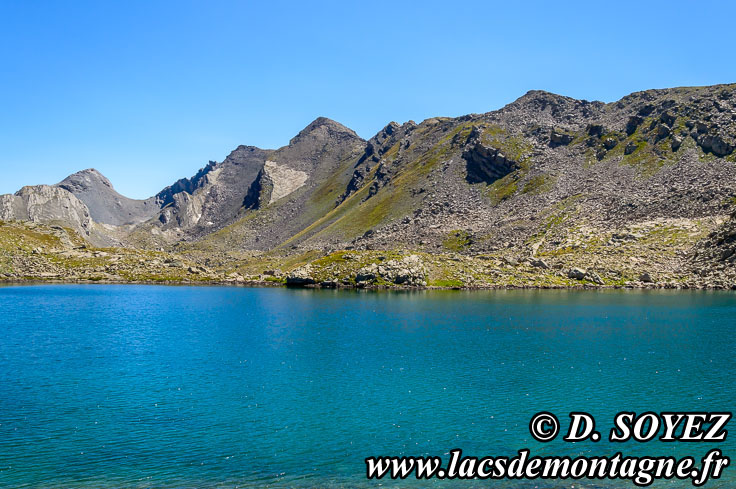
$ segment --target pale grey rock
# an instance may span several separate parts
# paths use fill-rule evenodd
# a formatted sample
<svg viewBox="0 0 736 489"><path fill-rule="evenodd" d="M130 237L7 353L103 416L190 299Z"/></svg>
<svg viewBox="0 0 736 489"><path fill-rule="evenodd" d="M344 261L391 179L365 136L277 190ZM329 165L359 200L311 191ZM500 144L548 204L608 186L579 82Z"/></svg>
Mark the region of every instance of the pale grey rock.
<svg viewBox="0 0 736 489"><path fill-rule="evenodd" d="M312 272L311 266L308 265L298 268L289 273L286 278L286 284L292 286L300 286L311 285L316 284L316 280L311 276Z"/></svg>
<svg viewBox="0 0 736 489"><path fill-rule="evenodd" d="M144 200L130 199L116 192L110 181L95 169L88 169L71 175L56 185L72 193L88 207L91 217L95 222L117 226L129 224L138 224L154 217L160 212L160 204L155 197Z"/></svg>
<svg viewBox="0 0 736 489"><path fill-rule="evenodd" d="M86 205L70 192L61 188L47 185L25 186L15 194L0 196L0 220L17 220L48 224L54 224L69 227L84 236L90 236L93 224L89 210Z"/></svg>
<svg viewBox="0 0 736 489"><path fill-rule="evenodd" d="M598 285L604 285L605 283L598 273L597 275L597 273L590 271L588 271L585 278Z"/></svg>

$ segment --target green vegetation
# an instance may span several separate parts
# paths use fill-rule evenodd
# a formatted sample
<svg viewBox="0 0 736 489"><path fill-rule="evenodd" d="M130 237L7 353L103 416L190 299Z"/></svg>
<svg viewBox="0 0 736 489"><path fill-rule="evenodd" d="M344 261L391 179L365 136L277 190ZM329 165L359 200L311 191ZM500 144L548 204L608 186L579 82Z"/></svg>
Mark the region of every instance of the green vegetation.
<svg viewBox="0 0 736 489"><path fill-rule="evenodd" d="M416 188L439 163L447 160L456 148L454 141L466 139L474 127L471 123L464 123L455 127L442 136L439 141L427 150L420 153L410 146L407 150L407 164L399 168L390 168L394 172L388 180L380 183L382 184L374 194L370 195L370 189L377 181L375 176L378 165L372 169L361 188L329 212L281 245L282 247L302 238L315 236L336 235L344 239L354 238L391 220L405 215L413 209L416 199L410 190ZM398 157L399 145L397 142L381 159L387 164L387 154L389 160ZM424 132L441 131L440 123L432 126L416 129Z"/></svg>
<svg viewBox="0 0 736 489"><path fill-rule="evenodd" d="M519 189L519 181L523 179L530 170L533 147L523 136L511 134L506 130L496 125L482 128L481 142L486 145L497 149L508 159L514 161L519 165L519 169L488 185L486 192L493 205L497 205L515 194ZM534 186L539 183L539 193L545 191L544 182L534 181L528 191L534 191ZM549 188L554 184L551 182Z"/></svg>
<svg viewBox="0 0 736 489"><path fill-rule="evenodd" d="M522 194L530 194L535 195L545 193L550 191L556 182L556 177L549 174L543 173L530 178L522 189Z"/></svg>
<svg viewBox="0 0 736 489"><path fill-rule="evenodd" d="M496 125L484 128L481 138L481 141L485 144L493 147L501 151L507 158L517 162L524 170L528 168L533 147L522 135L513 135L503 128Z"/></svg>
<svg viewBox="0 0 736 489"><path fill-rule="evenodd" d="M455 279L439 279L428 282L428 285L433 287L452 288L461 288L465 285L463 281Z"/></svg>
<svg viewBox="0 0 736 489"><path fill-rule="evenodd" d="M457 252L462 251L466 249L471 245L473 241L469 233L465 231L461 230L452 230L449 234L447 238L443 242L443 247L448 250Z"/></svg>
<svg viewBox="0 0 736 489"><path fill-rule="evenodd" d="M713 223L688 220L674 220L640 224L622 233L630 237L612 239L613 233L586 227L584 222L570 219L576 215L575 203L581 196L571 196L548 210L536 239L546 243L536 254L549 264L549 268L533 267L530 260L520 258L518 247L474 256L465 254L472 239L466 230L453 230L443 242L446 253L431 253L391 250L341 250L326 254L315 250L291 254L277 251L249 256L230 255L223 264L206 269L199 263L210 258L212 254L190 251L186 256L154 251L109 248L75 247L62 243L67 239L80 240L68 231L39 226L28 226L18 223L0 223L0 274L14 273L16 279L150 282L155 283L207 283L224 280L235 271L241 275L238 281L257 281L282 285L289 270L307 265L314 280L355 283L356 272L375 263L378 267L392 260L399 261L411 254L417 255L426 270L426 281L429 286L449 288L472 287L565 287L598 286L589 279L579 281L567 278L566 271L575 265L596 272L607 286L623 286L637 281L642 270L655 270L657 279L681 284L689 280L687 273L666 272L666 265L709 232ZM374 286L393 286L382 277L378 277ZM19 263L23 268L15 269L13 263Z"/></svg>
<svg viewBox="0 0 736 489"><path fill-rule="evenodd" d="M649 129L659 124L655 118L648 117L638 126L635 132L624 140L615 148L606 154L606 158L621 157L621 163L638 169L642 177L646 178L655 174L664 166L676 163L678 159L678 154L688 149L699 149L694 140L688 136L678 136L683 138L680 148L674 152L672 148L674 135L680 135L687 132L686 124L687 118L683 117L676 118L669 135L654 143L650 142L654 136L654 129ZM636 147L626 156L624 149L632 144Z"/></svg>
<svg viewBox="0 0 736 489"><path fill-rule="evenodd" d="M498 204L514 195L518 191L518 186L517 182L520 177L519 171L516 171L492 183L487 189L487 193L493 205L498 205Z"/></svg>
<svg viewBox="0 0 736 489"><path fill-rule="evenodd" d="M655 174L660 168L666 164L667 160L663 158L645 141L637 141L636 148L631 154L623 156L622 163L628 165L635 167L639 170L641 175L647 177Z"/></svg>

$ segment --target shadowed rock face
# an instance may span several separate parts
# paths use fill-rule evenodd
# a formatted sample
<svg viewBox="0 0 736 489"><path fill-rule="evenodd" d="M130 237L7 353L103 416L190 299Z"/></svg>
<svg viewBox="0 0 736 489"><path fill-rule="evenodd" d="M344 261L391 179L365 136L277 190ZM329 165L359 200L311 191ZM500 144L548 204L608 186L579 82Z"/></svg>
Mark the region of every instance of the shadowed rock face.
<svg viewBox="0 0 736 489"><path fill-rule="evenodd" d="M257 210L278 203L289 206L306 195L335 171L339 161L363 148L365 143L353 131L334 121L321 117L308 125L284 147L277 150L264 150L249 146L240 146L221 163L212 162L191 179L183 179L156 195L163 208L158 221L164 230L171 230L181 234L186 239L200 237L222 228L250 210ZM285 213L270 216L271 224L283 220L285 224L276 231L279 235L299 225Z"/></svg>
<svg viewBox="0 0 736 489"><path fill-rule="evenodd" d="M466 148L463 152L462 157L466 160L467 180L470 183L478 183L483 182L490 184L519 169L519 164L505 156L500 149L483 144L480 139L479 131L475 130L471 134L469 142Z"/></svg>
<svg viewBox="0 0 736 489"><path fill-rule="evenodd" d="M155 196L161 203L162 208L174 203L174 195L181 192L185 192L191 194L205 183L204 179L209 172L215 169L217 162L213 161L209 161L207 166L201 169L191 178L184 178L180 179L170 186L164 189Z"/></svg>
<svg viewBox="0 0 736 489"><path fill-rule="evenodd" d="M190 179L183 179L159 193L157 197L164 207L159 219L164 228L178 228L199 235L219 229L237 215L241 209L249 190L265 163L269 151L249 146L239 146L221 163L211 162Z"/></svg>
<svg viewBox="0 0 736 489"><path fill-rule="evenodd" d="M258 176L251 186L243 202L243 207L247 209L257 209L262 208L283 198L295 191L304 186L309 177L307 173L293 169L285 165L280 165L271 161L266 161L265 165L260 171Z"/></svg>
<svg viewBox="0 0 736 489"><path fill-rule="evenodd" d="M109 180L95 169L89 169L70 175L56 186L66 190L73 194L87 206L94 221L99 223L115 225L137 224L152 218L160 212L160 206L158 200L154 197L144 200L134 200L123 196L115 190Z"/></svg>

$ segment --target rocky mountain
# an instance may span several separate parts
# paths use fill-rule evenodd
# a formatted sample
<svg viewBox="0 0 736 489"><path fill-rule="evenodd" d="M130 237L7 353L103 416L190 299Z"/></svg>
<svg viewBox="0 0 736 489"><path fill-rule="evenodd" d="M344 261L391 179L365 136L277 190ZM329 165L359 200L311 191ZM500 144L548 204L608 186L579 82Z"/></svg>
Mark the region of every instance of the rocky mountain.
<svg viewBox="0 0 736 489"><path fill-rule="evenodd" d="M136 200L125 197L116 192L110 181L95 169L87 169L71 175L56 185L59 189L63 189L71 193L87 206L91 217L95 222L117 226L138 224L157 215L161 209L160 201L155 197L144 200Z"/></svg>
<svg viewBox="0 0 736 489"><path fill-rule="evenodd" d="M183 179L142 202L123 197L95 170L80 171L54 186L26 187L13 196L0 196L0 219L67 225L93 244L185 252L194 258L225 264L258 256L259 262L289 269L311 261L313 274L319 275L319 257L341 250L369 257L376 250L422 253L431 258L455 253L465 257L494 256L502 263L525 263L535 271L554 269L548 262L559 261L555 276L594 283L650 283L646 277L711 277L701 269L732 266L703 258L725 242L715 235L728 232L729 215L736 209L736 84L640 91L613 103L583 101L535 90L497 111L454 118L436 117L421 122L391 123L367 141L335 121L319 117L279 150L267 150L240 145L221 162L211 162L192 177ZM482 273L467 272L454 282L494 283ZM569 274L565 267L597 270ZM547 268L531 264L546 259Z"/></svg>
<svg viewBox="0 0 736 489"><path fill-rule="evenodd" d="M254 147L240 146L221 163L212 162L191 179L181 180L156 196L164 205L158 222L151 224L161 230L168 242L200 238L240 219L252 219L254 213L259 214L252 226L267 227L281 239L286 239L310 224L328 209L309 206L307 201L317 187L340 171L340 165L351 160L363 150L364 141L351 130L327 118L318 118L291 140L288 145L277 150L263 150ZM260 241L259 233L255 232L243 237L240 247L247 247Z"/></svg>

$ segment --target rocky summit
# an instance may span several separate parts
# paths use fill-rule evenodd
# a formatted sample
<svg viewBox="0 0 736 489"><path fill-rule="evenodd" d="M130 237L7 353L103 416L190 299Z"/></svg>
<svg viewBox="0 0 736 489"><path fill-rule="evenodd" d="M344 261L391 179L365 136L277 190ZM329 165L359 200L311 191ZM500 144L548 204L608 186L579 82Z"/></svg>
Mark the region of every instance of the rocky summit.
<svg viewBox="0 0 736 489"><path fill-rule="evenodd" d="M367 141L336 121L318 117L282 148L272 150L240 145L220 162L212 161L189 178L183 178L146 200L122 197L105 177L93 169L77 172L55 185L27 186L12 195L0 195L0 280L46 280L264 283L332 287L693 287L736 288L736 84L640 91L612 103L583 101L535 90L497 111L454 118L436 117L420 122L390 123Z"/></svg>

